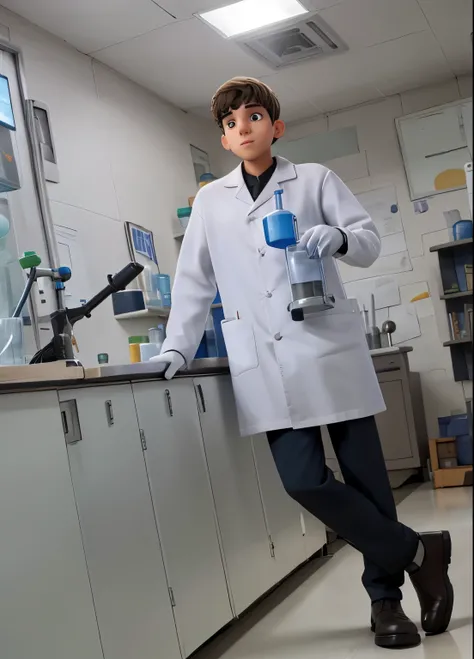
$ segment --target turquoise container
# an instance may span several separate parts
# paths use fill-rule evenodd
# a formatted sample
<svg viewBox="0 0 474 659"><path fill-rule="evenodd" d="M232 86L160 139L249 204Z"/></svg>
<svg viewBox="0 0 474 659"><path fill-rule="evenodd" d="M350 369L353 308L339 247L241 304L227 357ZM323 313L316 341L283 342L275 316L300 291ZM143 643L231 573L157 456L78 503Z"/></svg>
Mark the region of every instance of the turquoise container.
<svg viewBox="0 0 474 659"><path fill-rule="evenodd" d="M283 209L282 204L282 199L283 190L274 191L276 210L263 218L263 226L266 243L271 247L279 249L286 249L288 246L296 244L297 240L296 217L290 212Z"/></svg>

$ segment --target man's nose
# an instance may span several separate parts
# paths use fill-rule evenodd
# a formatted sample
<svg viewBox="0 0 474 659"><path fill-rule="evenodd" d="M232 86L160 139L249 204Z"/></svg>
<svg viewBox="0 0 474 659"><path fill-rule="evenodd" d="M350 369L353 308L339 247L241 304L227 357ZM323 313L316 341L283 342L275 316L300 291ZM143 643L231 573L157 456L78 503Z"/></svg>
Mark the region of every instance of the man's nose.
<svg viewBox="0 0 474 659"><path fill-rule="evenodd" d="M246 121L242 121L239 126L239 131L241 135L245 135L249 133L250 131L250 122Z"/></svg>

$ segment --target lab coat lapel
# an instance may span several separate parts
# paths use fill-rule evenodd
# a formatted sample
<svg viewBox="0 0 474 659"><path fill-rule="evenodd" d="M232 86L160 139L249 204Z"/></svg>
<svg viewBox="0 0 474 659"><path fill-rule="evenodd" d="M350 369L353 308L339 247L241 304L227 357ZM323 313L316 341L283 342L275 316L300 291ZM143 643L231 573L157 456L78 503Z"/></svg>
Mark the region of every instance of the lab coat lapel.
<svg viewBox="0 0 474 659"><path fill-rule="evenodd" d="M253 213L266 203L273 198L275 190L279 189L281 183L297 178L296 167L289 161L277 155L277 166L273 175L259 196L252 205L249 210L249 214Z"/></svg>
<svg viewBox="0 0 474 659"><path fill-rule="evenodd" d="M248 206L252 206L253 202L252 198L243 178L242 171L242 166L241 164L230 173L230 174L225 177L224 186L227 188L236 190L235 194L235 198L242 202Z"/></svg>

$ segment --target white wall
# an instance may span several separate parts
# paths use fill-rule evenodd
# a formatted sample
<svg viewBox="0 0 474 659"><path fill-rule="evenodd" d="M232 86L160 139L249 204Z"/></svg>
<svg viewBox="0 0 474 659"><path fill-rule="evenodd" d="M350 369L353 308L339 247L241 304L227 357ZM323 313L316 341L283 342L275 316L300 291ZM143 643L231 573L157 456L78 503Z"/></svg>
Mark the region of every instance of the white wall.
<svg viewBox="0 0 474 659"><path fill-rule="evenodd" d="M318 132L333 130L347 126L357 126L360 154L344 157L325 164L336 171L355 194L392 184L396 187L398 202L413 270L396 276L402 296L410 299L410 285L427 282L434 306L434 316L420 318L421 336L405 343L415 349L409 356L412 370L419 371L421 375L428 430L431 436L437 436L437 417L456 411L465 411L465 397L472 397L472 383L454 383L449 349L442 346L442 342L450 339L444 302L438 298L442 292L437 255L429 252L431 246L448 241L449 237L443 211L459 208L462 217L469 217L467 190L441 194L429 199L429 212L416 216L409 194L395 127L395 118L445 103L472 96L472 77L467 76L442 85L415 90L388 98L382 101L316 118L312 121L289 126L286 139L295 139Z"/></svg>
<svg viewBox="0 0 474 659"><path fill-rule="evenodd" d="M87 287L91 295L107 284L105 275L118 271L130 260L125 238L123 221L133 221L153 230L161 272L174 273L178 253L176 241L172 238L172 223L178 206L186 206L188 197L195 194L196 186L190 152L190 142L212 154L219 148L219 132L210 122L194 118L160 100L156 96L74 49L55 37L0 7L0 34L23 50L28 97L46 102L50 110L60 172L60 184L47 184L54 222L79 230L78 238L89 272ZM87 365L95 365L97 353L108 352L113 363L128 362L127 337L132 334L144 334L152 323L148 321L117 322L112 315L112 307L110 299L95 311L92 318L75 325L81 359ZM216 174L221 173L216 162Z"/></svg>

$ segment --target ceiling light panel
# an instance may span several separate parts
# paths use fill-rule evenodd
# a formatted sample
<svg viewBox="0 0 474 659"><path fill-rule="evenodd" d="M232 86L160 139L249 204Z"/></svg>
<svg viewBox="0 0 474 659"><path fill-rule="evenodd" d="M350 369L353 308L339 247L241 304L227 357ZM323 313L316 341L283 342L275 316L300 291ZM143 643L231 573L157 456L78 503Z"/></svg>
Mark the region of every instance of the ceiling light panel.
<svg viewBox="0 0 474 659"><path fill-rule="evenodd" d="M217 30L226 37L232 37L291 19L309 12L298 0L242 0L221 8L198 14L196 15Z"/></svg>

